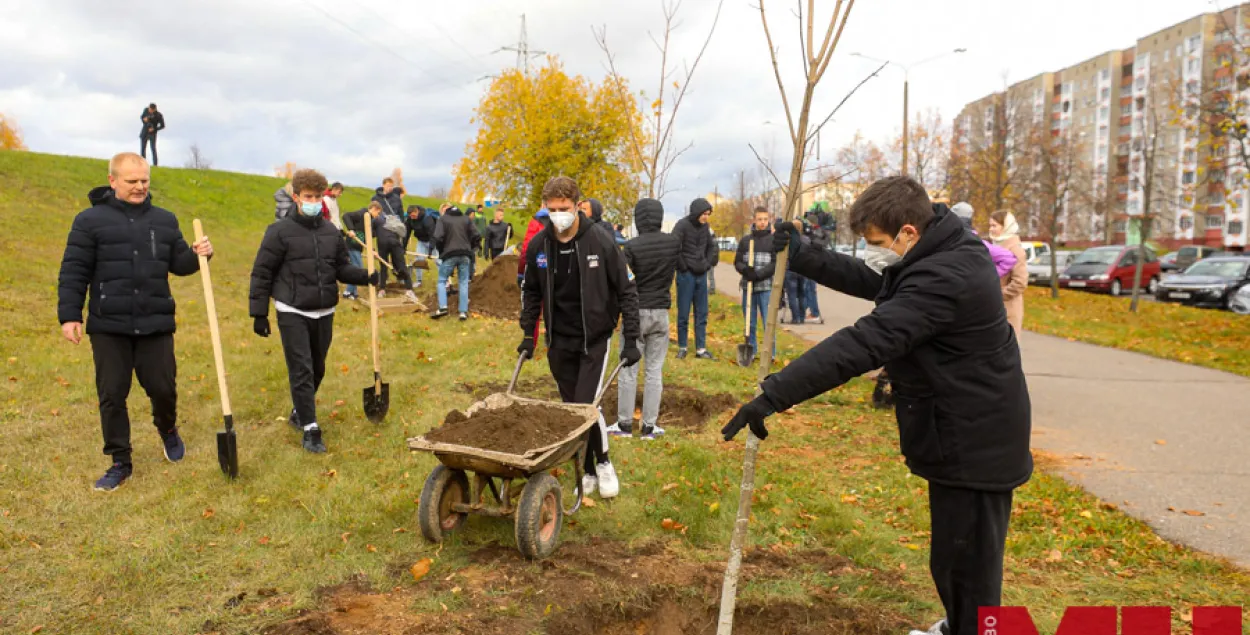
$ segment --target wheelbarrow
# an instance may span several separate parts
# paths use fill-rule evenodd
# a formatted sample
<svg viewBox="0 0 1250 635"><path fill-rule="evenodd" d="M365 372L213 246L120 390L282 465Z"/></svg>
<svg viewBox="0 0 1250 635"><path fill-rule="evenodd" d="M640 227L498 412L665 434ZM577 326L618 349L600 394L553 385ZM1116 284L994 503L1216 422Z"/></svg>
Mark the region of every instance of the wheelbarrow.
<svg viewBox="0 0 1250 635"><path fill-rule="evenodd" d="M525 358L521 355L506 392L492 394L468 408L464 413L471 418L478 411L503 408L513 404L534 404L563 409L582 417L583 423L558 442L518 454L503 453L460 445L432 442L422 436L408 439L410 450L433 453L440 463L427 477L419 499L418 521L422 534L427 540L437 543L461 526L469 515L512 518L518 550L528 559L541 560L551 555L556 548L564 517L575 514L581 508L583 463L586 446L585 435L599 420L598 403L624 364L618 364L591 404L562 403L520 397L512 393ZM575 499L571 508L564 508L561 484L549 471L570 460L575 478Z"/></svg>

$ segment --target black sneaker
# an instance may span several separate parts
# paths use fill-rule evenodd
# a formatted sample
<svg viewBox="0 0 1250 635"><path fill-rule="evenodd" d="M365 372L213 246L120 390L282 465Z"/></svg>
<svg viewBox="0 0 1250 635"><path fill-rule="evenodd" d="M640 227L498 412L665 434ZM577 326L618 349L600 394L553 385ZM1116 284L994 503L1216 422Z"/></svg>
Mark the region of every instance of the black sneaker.
<svg viewBox="0 0 1250 635"><path fill-rule="evenodd" d="M128 463L114 463L94 485L94 490L104 492L112 492L122 485L132 474L133 470L132 464Z"/></svg>
<svg viewBox="0 0 1250 635"><path fill-rule="evenodd" d="M297 411L293 409L290 414L288 421L289 425L296 430L302 430L302 424L300 423Z"/></svg>
<svg viewBox="0 0 1250 635"><path fill-rule="evenodd" d="M174 463L181 461L185 455L185 445L181 439L176 428L168 433L160 433L161 438L163 443L164 455L167 460Z"/></svg>
<svg viewBox="0 0 1250 635"><path fill-rule="evenodd" d="M468 318L468 314L464 312L460 312L462 313L459 313L459 320L462 321L466 321Z"/></svg>
<svg viewBox="0 0 1250 635"><path fill-rule="evenodd" d="M440 308L431 315L431 319L439 319L444 317L450 314L446 308Z"/></svg>
<svg viewBox="0 0 1250 635"><path fill-rule="evenodd" d="M664 435L666 431L658 425L643 425L640 432L640 438L647 440L653 440L660 436Z"/></svg>
<svg viewBox="0 0 1250 635"><path fill-rule="evenodd" d="M687 355L687 348L679 348L676 356L678 360L679 359L685 359Z"/></svg>
<svg viewBox="0 0 1250 635"><path fill-rule="evenodd" d="M327 449L322 440L321 428L312 428L303 432L303 438L302 445L305 450L312 453L325 453Z"/></svg>
<svg viewBox="0 0 1250 635"><path fill-rule="evenodd" d="M704 349L702 350L696 351L695 357L699 359L714 360L714 358L708 350Z"/></svg>

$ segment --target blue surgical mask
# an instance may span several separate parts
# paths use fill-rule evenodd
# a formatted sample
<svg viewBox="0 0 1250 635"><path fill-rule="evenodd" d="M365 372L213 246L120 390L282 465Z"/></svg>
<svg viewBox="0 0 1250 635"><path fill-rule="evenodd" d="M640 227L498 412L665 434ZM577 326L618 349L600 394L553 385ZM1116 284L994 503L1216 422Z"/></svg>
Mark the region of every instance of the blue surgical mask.
<svg viewBox="0 0 1250 635"><path fill-rule="evenodd" d="M312 217L320 215L322 211L322 202L315 202L311 203L305 202L301 204L301 211L305 216Z"/></svg>

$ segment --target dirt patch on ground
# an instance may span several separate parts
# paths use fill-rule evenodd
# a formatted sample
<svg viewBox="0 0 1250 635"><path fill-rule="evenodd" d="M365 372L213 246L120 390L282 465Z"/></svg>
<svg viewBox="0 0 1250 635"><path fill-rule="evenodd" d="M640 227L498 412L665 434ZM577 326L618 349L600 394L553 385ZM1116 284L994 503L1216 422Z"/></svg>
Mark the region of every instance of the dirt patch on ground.
<svg viewBox="0 0 1250 635"><path fill-rule="evenodd" d="M585 422L583 418L562 408L540 405L514 403L503 408L478 411L470 417L457 410L452 410L446 417L443 425L426 433L425 437L428 441L460 445L511 454L523 454L527 451L552 445L564 439L575 429Z"/></svg>
<svg viewBox="0 0 1250 635"><path fill-rule="evenodd" d="M620 543L594 540L588 543L562 545L551 559L537 563L526 561L511 547L486 547L469 555L469 565L454 571L435 571L414 586L410 582L389 592L371 593L357 584L328 589L322 599L323 608L261 631L266 635L420 635L438 633L485 634L546 633L564 635L709 635L715 632L723 562L703 563L683 558L655 543L633 548ZM769 602L740 599L735 619L735 633L742 635L871 635L904 632L909 624L899 615L842 599L835 588L805 585L806 599ZM794 582L814 574L892 577L892 573L859 568L843 558L818 550L788 553L749 552L743 564L743 578L756 585L779 579Z"/></svg>
<svg viewBox="0 0 1250 635"><path fill-rule="evenodd" d="M520 315L520 292L517 286L517 273L518 259L517 255L502 255L482 270L480 267L470 285L470 299L469 308L471 312L492 317L509 320L518 320ZM433 275L427 273L421 294L421 300L431 308L438 308L437 291L437 268L432 266L430 271ZM449 292L448 309L456 311L458 287L453 276L453 283Z"/></svg>

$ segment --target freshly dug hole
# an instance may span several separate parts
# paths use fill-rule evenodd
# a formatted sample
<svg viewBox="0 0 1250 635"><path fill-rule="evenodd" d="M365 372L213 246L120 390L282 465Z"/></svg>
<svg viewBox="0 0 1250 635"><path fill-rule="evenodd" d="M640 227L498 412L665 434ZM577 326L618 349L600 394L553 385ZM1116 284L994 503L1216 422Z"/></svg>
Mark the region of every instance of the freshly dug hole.
<svg viewBox="0 0 1250 635"><path fill-rule="evenodd" d="M425 438L432 442L453 444L510 454L523 454L530 450L551 445L564 439L575 429L585 423L583 418L564 409L550 406L513 403L507 407L489 410L481 410L469 418L458 410L451 411L445 418L443 425L426 433Z"/></svg>

